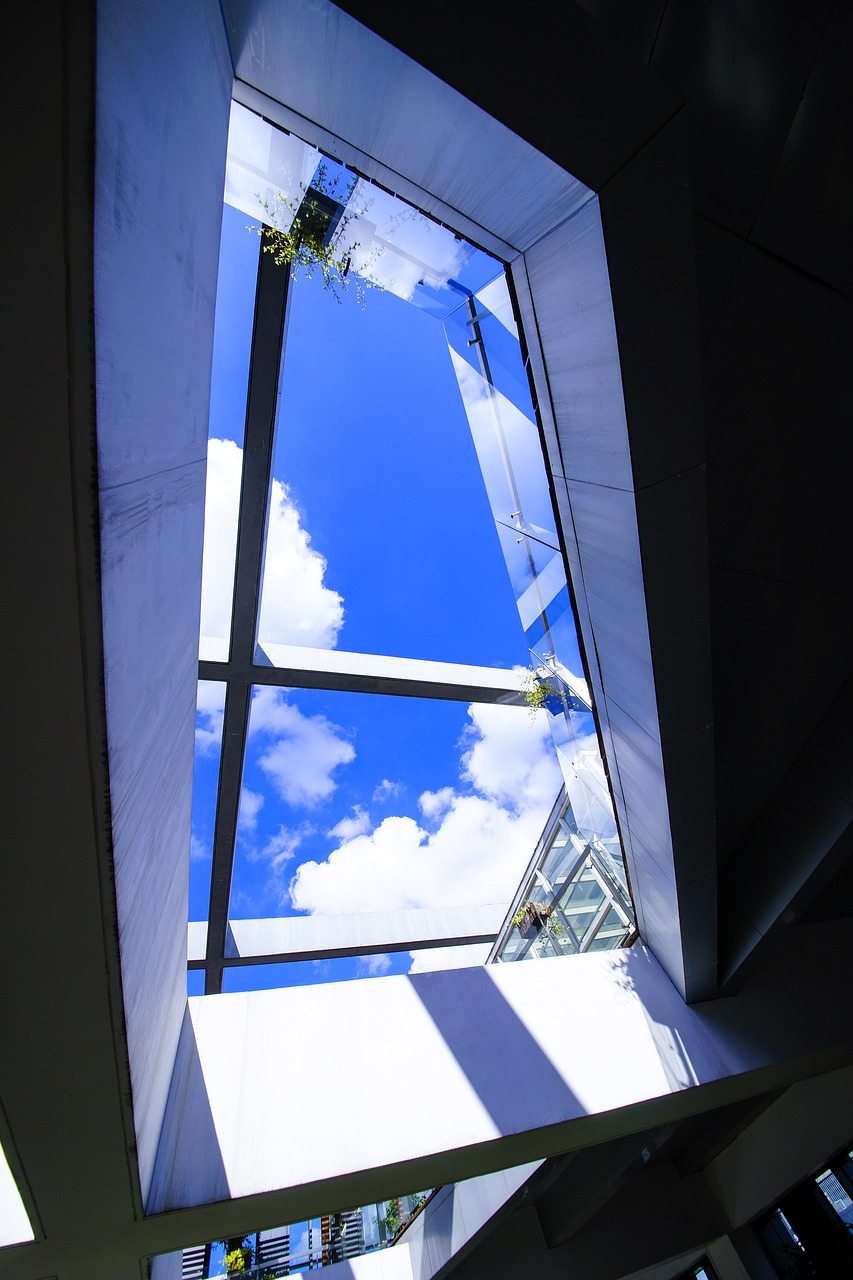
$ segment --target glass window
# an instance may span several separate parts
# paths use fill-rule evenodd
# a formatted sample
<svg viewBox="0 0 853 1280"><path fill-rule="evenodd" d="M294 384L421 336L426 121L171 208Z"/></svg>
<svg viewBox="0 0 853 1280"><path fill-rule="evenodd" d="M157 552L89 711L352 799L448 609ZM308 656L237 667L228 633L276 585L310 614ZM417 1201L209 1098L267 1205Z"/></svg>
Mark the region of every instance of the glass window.
<svg viewBox="0 0 853 1280"><path fill-rule="evenodd" d="M284 644L507 666L526 662L526 652L475 452L440 326L430 315L390 292L371 291L362 311L350 297L341 302L317 280L297 280L292 287L276 434L272 497L267 533L258 644Z"/></svg>
<svg viewBox="0 0 853 1280"><path fill-rule="evenodd" d="M839 1217L849 1226L853 1227L853 1201L834 1173L828 1171L817 1178L817 1184Z"/></svg>
<svg viewBox="0 0 853 1280"><path fill-rule="evenodd" d="M206 489L200 633L200 657L217 661L227 657L232 612L242 454L259 253L259 237L247 234L245 214L226 203L223 210L213 352Z"/></svg>
<svg viewBox="0 0 853 1280"><path fill-rule="evenodd" d="M252 698L229 914L238 919L309 912L336 914L427 905L446 906L509 901L548 812L559 774L546 726L532 722L526 708L352 693L257 687Z"/></svg>
<svg viewBox="0 0 853 1280"><path fill-rule="evenodd" d="M209 901L218 776L220 762L226 685L222 682L201 680L198 685L195 740L190 863L189 920L202 921L207 919Z"/></svg>

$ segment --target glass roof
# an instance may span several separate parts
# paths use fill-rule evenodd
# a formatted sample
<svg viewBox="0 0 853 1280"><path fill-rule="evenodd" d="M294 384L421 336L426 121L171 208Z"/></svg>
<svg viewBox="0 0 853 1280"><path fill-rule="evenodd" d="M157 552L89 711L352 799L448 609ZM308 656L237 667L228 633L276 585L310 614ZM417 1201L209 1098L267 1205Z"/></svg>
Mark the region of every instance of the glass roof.
<svg viewBox="0 0 853 1280"><path fill-rule="evenodd" d="M536 418L503 264L235 103L229 147L212 387L202 602L190 920L208 921L205 992L318 980L318 962L229 966L229 920L509 903L561 784L571 773L578 814L590 809L588 778L605 785L587 837L612 841L616 836L602 767L578 769L578 745L594 751L595 738ZM404 953L324 963L323 980L410 970ZM531 658L550 692L546 714L523 705ZM485 961L489 945L457 948L455 963ZM440 967L455 960L437 953L414 964Z"/></svg>

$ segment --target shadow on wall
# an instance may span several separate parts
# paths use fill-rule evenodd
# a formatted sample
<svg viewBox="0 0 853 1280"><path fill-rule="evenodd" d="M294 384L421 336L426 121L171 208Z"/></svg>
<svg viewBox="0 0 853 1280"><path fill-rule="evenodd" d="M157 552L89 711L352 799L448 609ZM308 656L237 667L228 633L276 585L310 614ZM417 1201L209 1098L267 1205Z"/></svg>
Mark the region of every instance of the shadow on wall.
<svg viewBox="0 0 853 1280"><path fill-rule="evenodd" d="M543 1098L548 1098L562 1116L582 1116L586 1110L496 986L486 967L410 975L409 981L501 1135L508 1135L541 1125ZM500 1044L500 1053L484 1053L482 1040L477 1033L478 1025L488 1032L489 1045Z"/></svg>
<svg viewBox="0 0 853 1280"><path fill-rule="evenodd" d="M192 1187L192 1195L185 1195L186 1203L208 1203L230 1199L230 1189L212 1114L190 1014L188 1008L185 1013L146 1212L150 1214L181 1206L181 1189Z"/></svg>

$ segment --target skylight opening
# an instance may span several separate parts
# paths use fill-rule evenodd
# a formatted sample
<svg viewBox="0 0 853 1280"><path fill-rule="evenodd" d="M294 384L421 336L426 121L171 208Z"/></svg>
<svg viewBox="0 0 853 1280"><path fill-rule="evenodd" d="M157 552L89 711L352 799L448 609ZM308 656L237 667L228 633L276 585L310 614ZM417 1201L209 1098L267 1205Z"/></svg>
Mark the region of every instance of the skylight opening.
<svg viewBox="0 0 853 1280"><path fill-rule="evenodd" d="M0 1145L0 1247L29 1242L35 1238L28 1213L2 1147Z"/></svg>
<svg viewBox="0 0 853 1280"><path fill-rule="evenodd" d="M266 653L271 642L508 667L527 659L496 531L440 322L392 292L371 292L362 311L351 296L342 305L314 280L298 280L291 288L287 341L283 357L258 643Z"/></svg>
<svg viewBox="0 0 853 1280"><path fill-rule="evenodd" d="M209 906L213 840L216 817L216 794L221 754L226 688L224 682L201 680L198 685L195 739L189 898L189 921L206 920Z"/></svg>
<svg viewBox="0 0 853 1280"><path fill-rule="evenodd" d="M303 912L323 916L507 902L525 866L561 781L545 716L534 721L518 707L316 690L289 690L265 687L253 691L230 902L230 917L287 916Z"/></svg>
<svg viewBox="0 0 853 1280"><path fill-rule="evenodd" d="M235 103L229 148L223 240L259 282L257 296L243 287L243 314L251 295L255 319L252 361L218 352L212 395L226 400L211 411L200 676L228 687L215 832L195 833L194 910L202 920L199 885L210 869L205 992L222 990L230 920L427 906L509 901L562 780L569 789L577 831L605 860L619 844L583 671L549 479L504 265L401 201ZM619 931L599 903L594 916L600 946ZM211 711L201 701L199 744L211 752ZM255 967L268 985L278 965L260 964L225 982L250 983ZM212 791L212 766L197 766L197 786ZM236 243L235 211L256 257ZM422 871L432 858L442 874L430 889ZM223 269L225 307L237 293ZM354 975L380 972L381 955ZM479 877L469 875L472 849L480 859ZM475 777L474 759L491 762Z"/></svg>
<svg viewBox="0 0 853 1280"><path fill-rule="evenodd" d="M227 658L231 625L240 489L240 468L234 462L242 455L260 242L246 233L246 220L241 211L226 203L223 207L212 366L209 428L208 473L205 519L200 634L200 657L215 659Z"/></svg>

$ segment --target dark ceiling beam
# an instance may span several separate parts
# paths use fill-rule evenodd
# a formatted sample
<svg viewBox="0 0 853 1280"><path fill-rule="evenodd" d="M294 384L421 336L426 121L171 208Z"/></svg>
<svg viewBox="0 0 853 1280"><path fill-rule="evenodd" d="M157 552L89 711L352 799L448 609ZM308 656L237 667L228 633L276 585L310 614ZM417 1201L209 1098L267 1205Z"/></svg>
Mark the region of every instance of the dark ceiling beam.
<svg viewBox="0 0 853 1280"><path fill-rule="evenodd" d="M523 692L509 688L507 681L490 680L487 667L466 669L449 664L428 664L445 668L446 679L425 678L416 674L418 663L411 661L412 675L386 674L382 669L387 660L381 656L368 655L376 662L375 670L368 672L346 671L342 665L335 669L334 662L338 651L330 651L327 669L297 665L279 667L205 661L199 663L199 679L224 682L237 679L251 685L363 693L518 706L526 705ZM482 674L482 683L475 677Z"/></svg>

